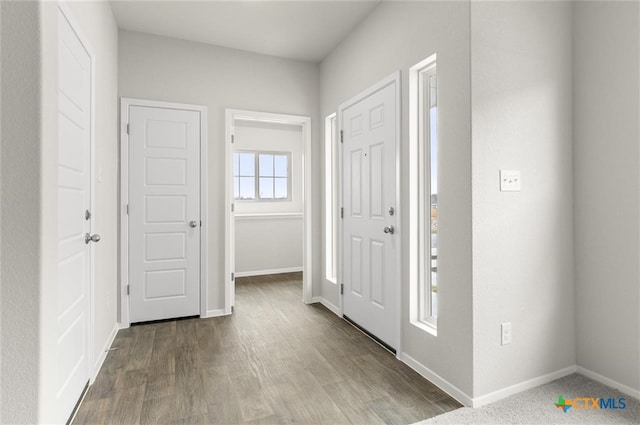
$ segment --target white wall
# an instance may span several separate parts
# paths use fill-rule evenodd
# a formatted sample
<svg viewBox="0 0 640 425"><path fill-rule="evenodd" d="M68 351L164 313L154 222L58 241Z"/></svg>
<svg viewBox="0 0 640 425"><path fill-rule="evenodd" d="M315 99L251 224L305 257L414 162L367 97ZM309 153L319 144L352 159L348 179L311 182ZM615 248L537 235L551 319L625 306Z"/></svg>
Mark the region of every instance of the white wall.
<svg viewBox="0 0 640 425"><path fill-rule="evenodd" d="M574 365L575 361L575 327L572 207L572 10L569 2L471 2L471 50L473 194L473 318L474 398ZM518 192L499 192L499 169L516 169L522 172L522 190ZM500 326L504 322L512 322L514 343L501 347Z"/></svg>
<svg viewBox="0 0 640 425"><path fill-rule="evenodd" d="M2 2L0 27L1 51L2 128L0 194L2 205L0 228L2 236L0 248L1 262L1 303L0 355L2 360L0 374L0 411L4 423L36 423L38 418L40 297L40 222L42 214L40 208L40 123L41 71L40 64L40 6L36 3Z"/></svg>
<svg viewBox="0 0 640 425"><path fill-rule="evenodd" d="M2 420L11 423L52 422L56 416L57 360L55 356L56 324L57 272L57 143L58 85L57 2L2 2L2 110L11 112L2 115L2 260L2 368L0 385L2 389ZM104 299L115 292L116 261L115 242L116 233L115 210L115 153L117 149L115 110L116 78L116 29L108 3L91 3L80 7L70 4L78 23L97 55L96 128L97 163L103 165L103 182L96 185L97 216L101 217L97 229L105 235L107 243L96 249L96 266L98 277L96 284L95 335L91 349L95 360L101 354L115 324L115 302Z"/></svg>
<svg viewBox="0 0 640 425"><path fill-rule="evenodd" d="M636 391L636 397L640 389L640 251L639 247L640 193L639 159L640 121L640 70L639 63L640 47L639 4L635 2L582 2L575 5L574 153L575 202L574 206L576 263L576 337L578 366L606 377Z"/></svg>
<svg viewBox="0 0 640 425"><path fill-rule="evenodd" d="M271 271L283 271L302 270L303 260L303 156L304 140L301 126L266 123L251 121L235 120L233 151L269 151L290 153L290 178L291 186L290 201L235 201L235 276L247 276L265 273Z"/></svg>
<svg viewBox="0 0 640 425"><path fill-rule="evenodd" d="M402 350L401 357L407 360L407 355L445 380L454 388L468 395L472 391L471 276L471 172L469 60L469 3L463 2L384 2L330 55L321 63L321 112L323 117L337 111L340 104L398 69L402 71L401 195L408 193L408 68L436 52L438 53L440 154L446 167L442 167L439 180L440 204L439 243L439 301L438 336L434 337L409 323L409 258L408 197L403 195L402 205L397 206L402 222L399 230L402 238ZM338 290L336 285L324 282L321 295L334 305L338 305Z"/></svg>
<svg viewBox="0 0 640 425"><path fill-rule="evenodd" d="M209 289L208 310L223 309L224 302L224 109L229 108L308 116L312 117L312 152L314 164L320 164L318 136L318 69L316 64L293 61L198 43L125 31L121 31L119 39L119 96L132 97L204 105L208 106L209 234ZM319 256L320 226L314 226L313 240L318 242L314 248L315 255L312 277L314 283L319 280L320 272ZM313 166L313 197L319 199L319 166ZM319 215L314 213L313 222L318 223ZM314 212L319 210L319 202L314 203Z"/></svg>

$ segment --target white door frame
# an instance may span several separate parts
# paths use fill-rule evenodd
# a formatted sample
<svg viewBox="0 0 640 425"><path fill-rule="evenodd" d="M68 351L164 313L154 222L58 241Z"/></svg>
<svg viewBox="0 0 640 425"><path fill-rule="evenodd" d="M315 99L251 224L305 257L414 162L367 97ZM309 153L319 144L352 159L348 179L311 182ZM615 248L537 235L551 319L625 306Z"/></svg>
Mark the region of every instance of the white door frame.
<svg viewBox="0 0 640 425"><path fill-rule="evenodd" d="M396 304L397 311L395 320L398 337L396 351L396 356L401 353L402 331L401 323L402 313L402 276L401 272L402 244L402 229L401 220L402 214L401 191L401 126L402 122L401 97L401 71L397 70L385 78L344 102L338 107L338 133L342 132L343 124L342 119L343 111L374 93L391 84L395 84L396 112L396 148L395 152L396 172L396 232L397 238L396 261L396 281L399 282ZM338 268L337 273L340 284L344 283L344 244L343 240L344 232L344 225L343 220L338 220ZM338 152L339 162L338 185L340 205L344 205L344 184L343 167L344 155L343 151L344 146L341 142ZM344 294L339 294L339 311L341 318L344 314Z"/></svg>
<svg viewBox="0 0 640 425"><path fill-rule="evenodd" d="M225 306L224 310L225 314L231 314L234 298L232 275L235 271L234 262L235 237L231 231L234 218L234 213L231 208L234 201L232 188L233 176L232 145L231 141L234 134L234 122L239 119L256 122L295 125L302 127L303 141L303 296L302 301L306 303L312 303L312 237L312 215L311 142L311 117L231 109L226 109L225 118L225 251Z"/></svg>
<svg viewBox="0 0 640 425"><path fill-rule="evenodd" d="M89 134L90 142L90 208L94 218L96 205L95 198L96 186L95 163L95 124L96 120L95 113L95 100L96 96L95 81L95 67L96 57L92 46L88 43L88 39L75 18L66 1L58 1L58 9L64 15L78 39L89 56L91 68L90 73L90 130ZM91 248L89 257L90 265L89 299L88 324L89 333L86 345L88 356L88 373L90 384L94 381L99 371L99 366L102 358L101 353L96 356L93 350L95 334L95 244L90 244ZM90 233L94 234L96 230L95 223L97 219L93 218L90 221Z"/></svg>
<svg viewBox="0 0 640 425"><path fill-rule="evenodd" d="M120 220L120 260L121 264L120 285L120 324L122 328L130 326L130 310L129 296L127 292L129 269L128 251L129 245L128 207L129 199L129 137L128 133L129 115L129 107L136 106L194 111L200 113L200 215L202 222L200 240L200 317L207 317L208 281L208 240L207 235L208 231L207 174L207 106L176 103L123 97L120 103L120 138L121 142L120 157L120 209L119 214Z"/></svg>

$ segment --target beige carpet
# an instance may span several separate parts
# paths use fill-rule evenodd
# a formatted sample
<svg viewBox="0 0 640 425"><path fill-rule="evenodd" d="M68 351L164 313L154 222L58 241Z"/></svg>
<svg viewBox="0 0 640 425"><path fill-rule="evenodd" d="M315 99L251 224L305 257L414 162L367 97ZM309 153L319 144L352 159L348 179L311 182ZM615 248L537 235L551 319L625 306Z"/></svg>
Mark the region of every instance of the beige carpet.
<svg viewBox="0 0 640 425"><path fill-rule="evenodd" d="M581 375L574 374L550 383L509 397L491 404L475 409L466 407L417 423L421 425L440 424L560 424L595 424L599 425L612 424L640 424L640 402L623 393L594 381ZM623 398L626 405L625 409L583 409L569 408L566 413L562 409L555 406L560 395L566 400L586 397L593 398L616 399L616 407L622 407L618 399ZM584 403L580 401L577 406L581 407Z"/></svg>

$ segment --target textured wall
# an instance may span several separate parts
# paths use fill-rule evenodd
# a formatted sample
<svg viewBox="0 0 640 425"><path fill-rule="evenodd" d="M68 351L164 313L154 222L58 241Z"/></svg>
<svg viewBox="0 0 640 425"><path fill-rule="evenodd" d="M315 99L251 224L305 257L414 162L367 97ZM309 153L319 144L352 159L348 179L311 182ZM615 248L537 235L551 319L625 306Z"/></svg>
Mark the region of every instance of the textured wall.
<svg viewBox="0 0 640 425"><path fill-rule="evenodd" d="M583 2L575 5L574 156L575 201L574 214L576 261L576 322L577 364L635 390L637 395L640 390L640 165L640 65L640 8L638 2Z"/></svg>

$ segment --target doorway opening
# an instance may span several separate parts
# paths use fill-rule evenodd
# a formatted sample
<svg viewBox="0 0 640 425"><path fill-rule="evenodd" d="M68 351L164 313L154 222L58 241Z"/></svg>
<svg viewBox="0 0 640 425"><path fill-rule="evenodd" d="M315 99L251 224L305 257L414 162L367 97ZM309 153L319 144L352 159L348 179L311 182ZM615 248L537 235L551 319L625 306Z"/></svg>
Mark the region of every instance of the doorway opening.
<svg viewBox="0 0 640 425"><path fill-rule="evenodd" d="M311 277L311 212L310 143L310 117L227 109L226 114L225 173L226 201L225 230L225 313L230 314L235 303L236 279L250 277L296 273L302 272L302 302L312 303Z"/></svg>

